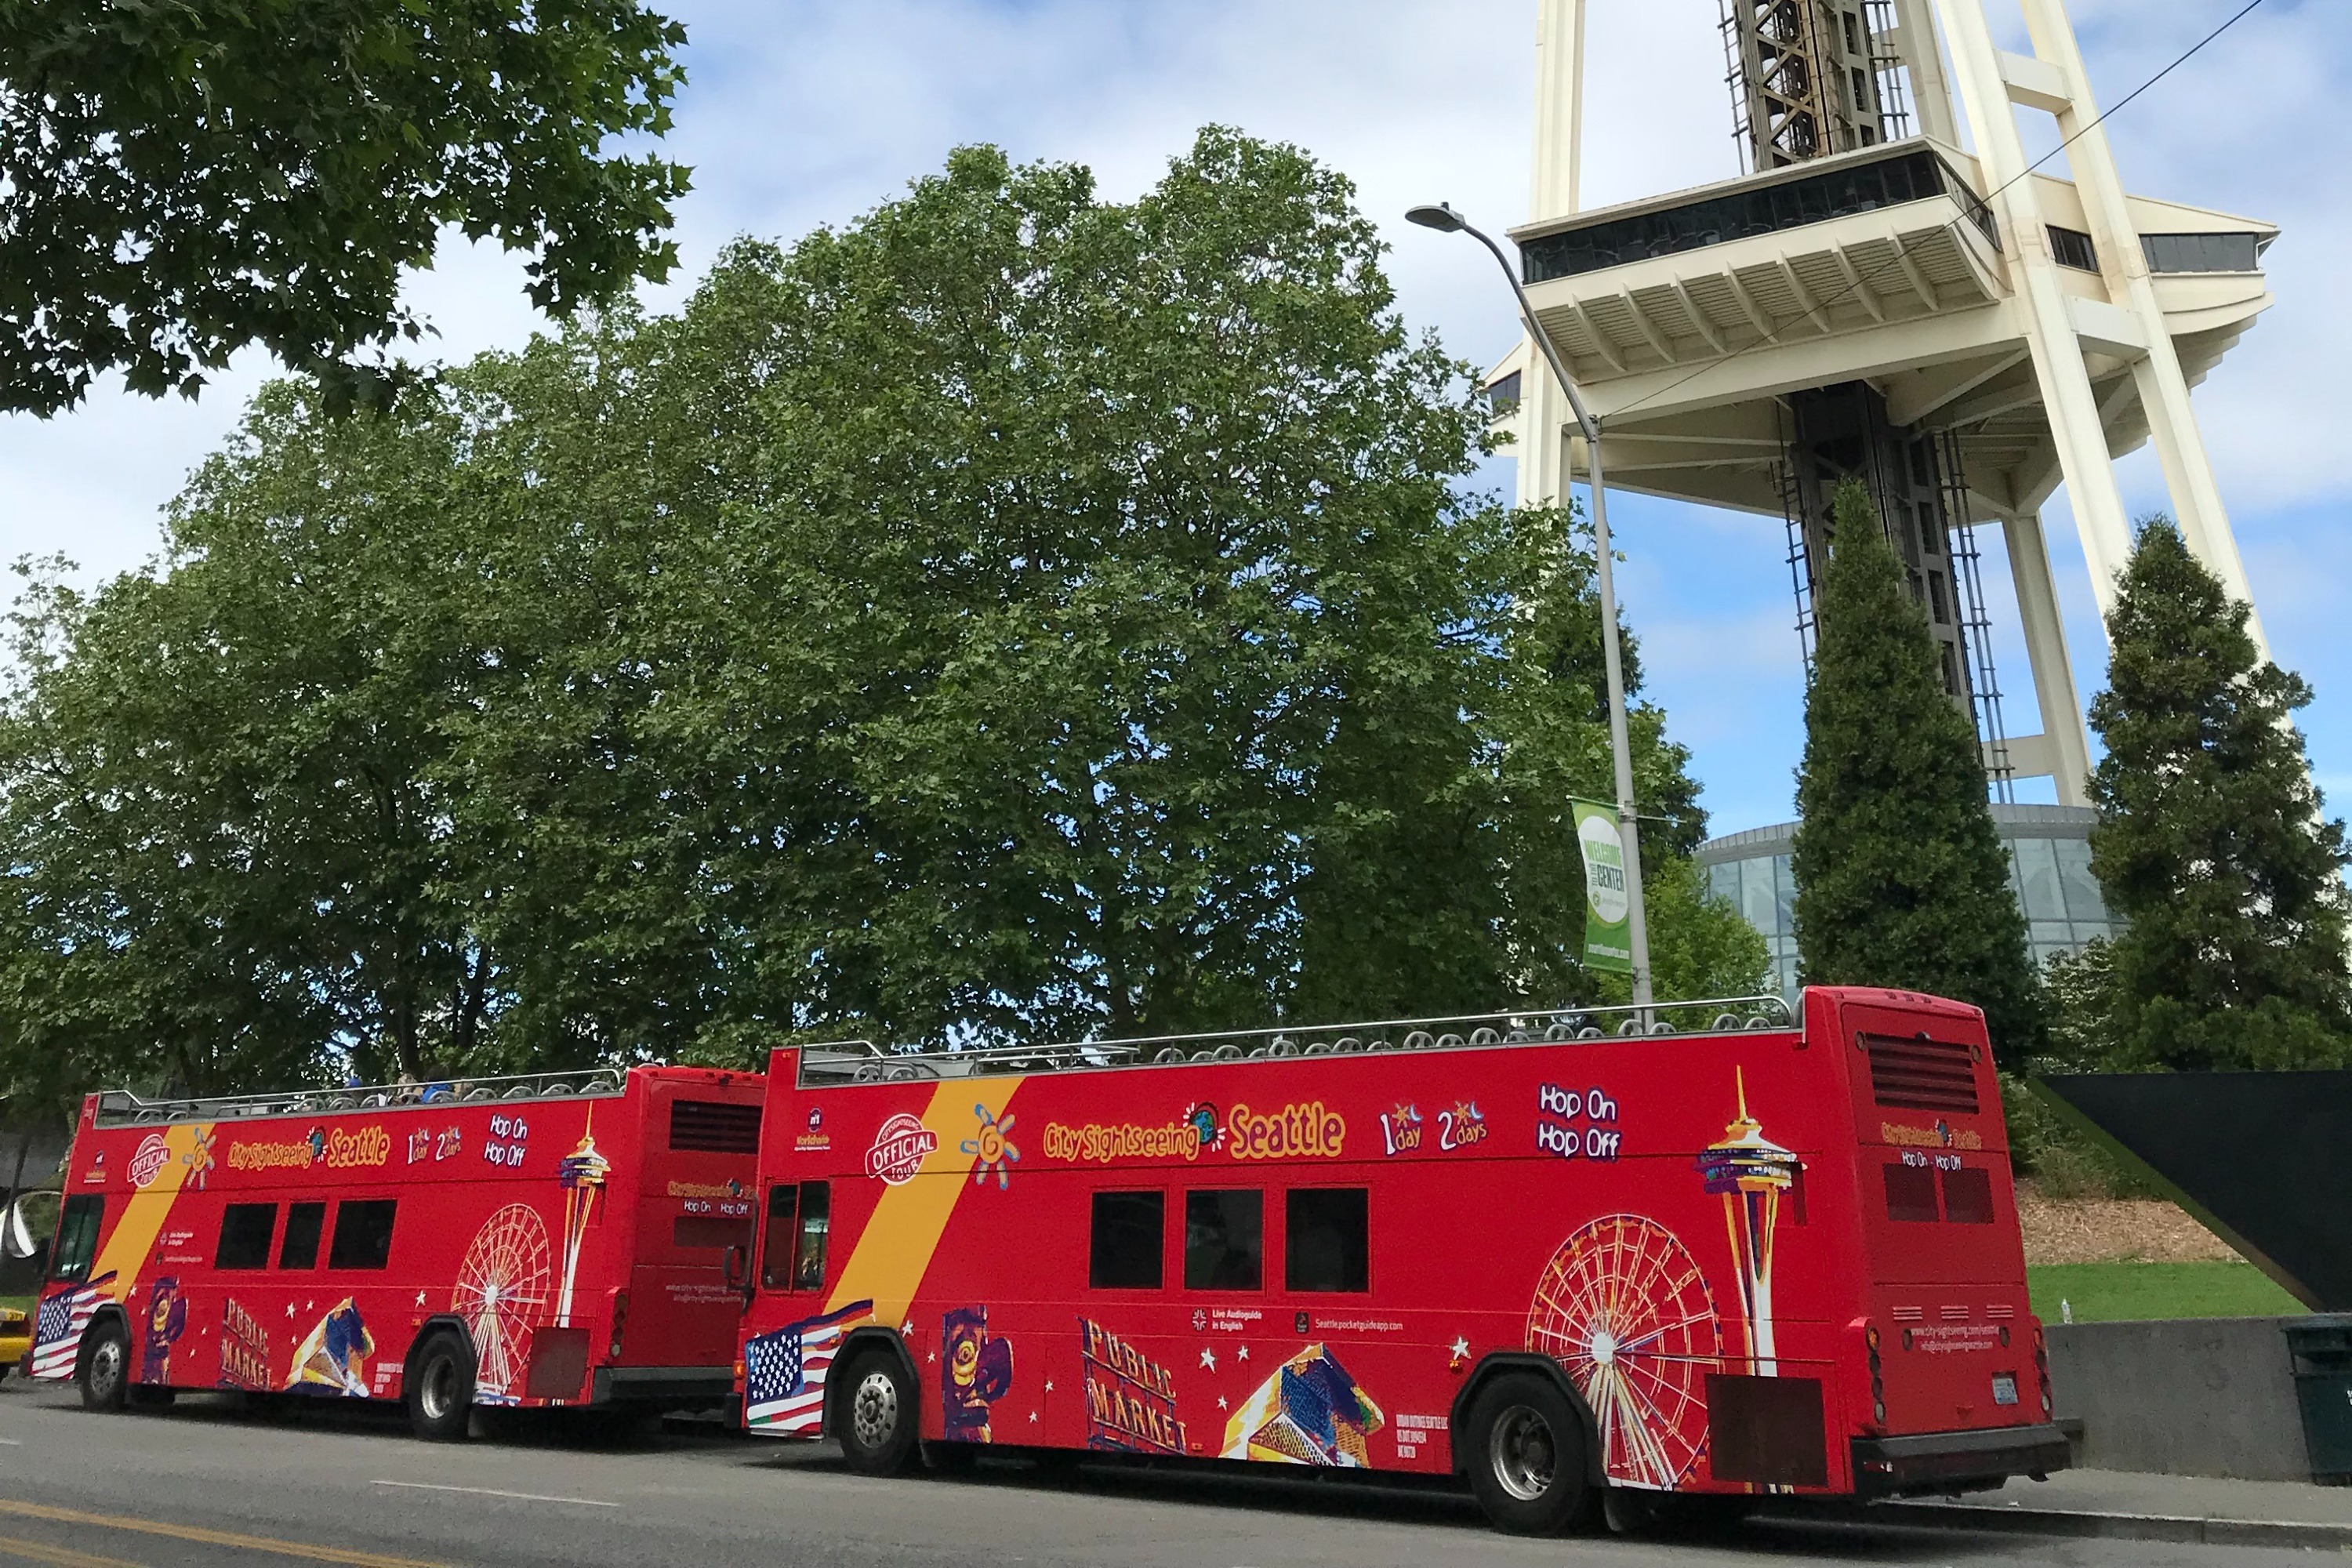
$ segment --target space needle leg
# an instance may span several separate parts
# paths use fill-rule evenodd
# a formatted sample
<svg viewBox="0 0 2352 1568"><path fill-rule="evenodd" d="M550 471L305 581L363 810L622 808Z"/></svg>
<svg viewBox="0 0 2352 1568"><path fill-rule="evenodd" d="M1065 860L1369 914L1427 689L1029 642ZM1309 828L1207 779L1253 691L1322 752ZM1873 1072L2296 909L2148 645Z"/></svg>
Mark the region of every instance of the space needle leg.
<svg viewBox="0 0 2352 1568"><path fill-rule="evenodd" d="M1538 0L1538 56L1530 218L1538 221L1569 216L1579 210L1585 0ZM1530 340L1517 414L1517 501L1523 507L1566 506L1570 491L1569 410L1558 386L1544 374L1539 353Z"/></svg>
<svg viewBox="0 0 2352 1568"><path fill-rule="evenodd" d="M2147 343L2147 354L2132 365L2136 386L2167 481L2176 520L2192 553L2221 579L2229 595L2252 607L2252 593L2205 446L2194 418L2187 381L2154 287L2110 144L2102 128L2079 44L2061 0L2023 0L2023 13L2040 60L2058 69L2070 102L2056 112L2100 262L2112 300L2127 310ZM2264 658L2268 652L2257 613L2248 626Z"/></svg>
<svg viewBox="0 0 2352 1568"><path fill-rule="evenodd" d="M2004 533L2045 741L2050 752L2059 804L2071 806L2089 805L2086 786L2090 767L2084 714L2073 675L2063 626L2040 518L2033 513L2003 518Z"/></svg>
<svg viewBox="0 0 2352 1568"><path fill-rule="evenodd" d="M1952 52L1954 74L1990 187L1996 190L2009 269L2017 293L2016 307L2031 352L2064 482L2104 622L2114 602L2118 576L2129 558L2131 533L2100 411L2050 244L1995 43L1980 0L1937 0Z"/></svg>

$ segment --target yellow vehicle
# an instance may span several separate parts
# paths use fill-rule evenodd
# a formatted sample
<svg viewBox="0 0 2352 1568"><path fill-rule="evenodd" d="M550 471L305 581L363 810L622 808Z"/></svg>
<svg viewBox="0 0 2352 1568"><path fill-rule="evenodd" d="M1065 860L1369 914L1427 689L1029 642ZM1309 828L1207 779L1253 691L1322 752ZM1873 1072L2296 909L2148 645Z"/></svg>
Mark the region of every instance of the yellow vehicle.
<svg viewBox="0 0 2352 1568"><path fill-rule="evenodd" d="M15 1308L0 1308L0 1378L9 1371L18 1368L30 1348L32 1334L32 1321L29 1312Z"/></svg>
<svg viewBox="0 0 2352 1568"><path fill-rule="evenodd" d="M23 1194L0 1215L0 1249L15 1259L29 1258L45 1248L47 1237L54 1233L62 1194L47 1190ZM21 1370L32 1346L33 1317L29 1311L13 1307L0 1307L0 1379L10 1371Z"/></svg>

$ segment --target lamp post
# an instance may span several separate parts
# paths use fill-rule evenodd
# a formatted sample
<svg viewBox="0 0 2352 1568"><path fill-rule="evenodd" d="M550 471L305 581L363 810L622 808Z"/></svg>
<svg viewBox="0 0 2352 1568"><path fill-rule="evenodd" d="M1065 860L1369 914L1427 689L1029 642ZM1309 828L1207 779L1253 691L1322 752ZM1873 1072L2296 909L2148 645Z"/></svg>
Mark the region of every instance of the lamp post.
<svg viewBox="0 0 2352 1568"><path fill-rule="evenodd" d="M1606 679L1620 835L1628 884L1628 926L1633 965L1633 1002L1646 1009L1654 999L1632 773L1627 717L1602 466L1600 424L1585 405L1555 345L1534 311L1515 268L1497 244L1447 205L1413 206L1405 216L1415 225L1445 233L1467 233L1484 245L1504 270L1528 329L1563 390L1587 444Z"/></svg>

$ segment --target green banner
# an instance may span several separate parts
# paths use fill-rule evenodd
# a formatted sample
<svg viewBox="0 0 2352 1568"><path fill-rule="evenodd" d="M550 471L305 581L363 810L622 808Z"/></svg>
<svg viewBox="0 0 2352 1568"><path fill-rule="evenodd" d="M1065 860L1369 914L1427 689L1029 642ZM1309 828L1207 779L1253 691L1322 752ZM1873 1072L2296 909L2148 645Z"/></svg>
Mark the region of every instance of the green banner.
<svg viewBox="0 0 2352 1568"><path fill-rule="evenodd" d="M1585 869L1588 919L1584 962L1587 968L1631 974L1633 971L1630 930L1630 902L1622 838L1615 806L1581 800L1570 801Z"/></svg>

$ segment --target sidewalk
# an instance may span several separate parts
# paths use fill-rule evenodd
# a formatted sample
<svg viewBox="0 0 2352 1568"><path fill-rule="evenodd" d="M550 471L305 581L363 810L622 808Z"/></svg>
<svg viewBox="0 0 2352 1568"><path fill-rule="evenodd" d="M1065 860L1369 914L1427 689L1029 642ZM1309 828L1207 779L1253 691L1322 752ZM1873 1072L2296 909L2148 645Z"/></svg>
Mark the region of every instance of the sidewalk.
<svg viewBox="0 0 2352 1568"><path fill-rule="evenodd" d="M2352 1488L2073 1469L2053 1475L2045 1482L2014 1479L2002 1489L1958 1499L1893 1502L1853 1512L1881 1524L1900 1520L1927 1526L2209 1544L2352 1550Z"/></svg>

